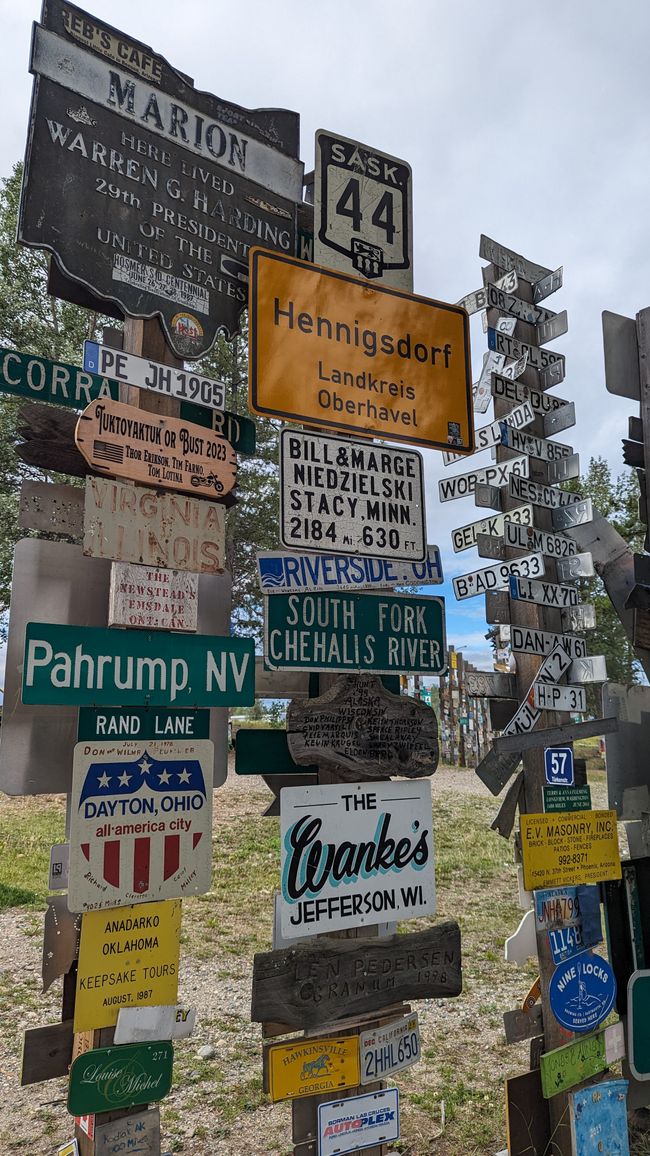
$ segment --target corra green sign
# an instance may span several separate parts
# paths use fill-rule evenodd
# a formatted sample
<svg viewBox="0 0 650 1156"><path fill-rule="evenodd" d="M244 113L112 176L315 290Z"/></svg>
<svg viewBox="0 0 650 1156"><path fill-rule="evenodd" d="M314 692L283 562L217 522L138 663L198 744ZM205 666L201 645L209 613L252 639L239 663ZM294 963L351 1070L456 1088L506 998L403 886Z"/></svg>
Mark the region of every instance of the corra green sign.
<svg viewBox="0 0 650 1156"><path fill-rule="evenodd" d="M87 1052L74 1061L71 1068L68 1096L68 1111L75 1116L111 1111L160 1100L170 1091L172 1078L173 1048L170 1042L162 1041L150 1044L138 1044L96 1049Z"/></svg>
<svg viewBox="0 0 650 1156"><path fill-rule="evenodd" d="M22 696L24 704L100 706L136 706L215 707L252 705L254 701L254 644L252 639L139 631L124 631L42 623L28 623L26 628Z"/></svg>
<svg viewBox="0 0 650 1156"><path fill-rule="evenodd" d="M79 410L84 408L94 400L104 398L119 400L119 382L83 370L67 363L56 362L31 354L23 354L13 350L0 349L0 392L57 404Z"/></svg>

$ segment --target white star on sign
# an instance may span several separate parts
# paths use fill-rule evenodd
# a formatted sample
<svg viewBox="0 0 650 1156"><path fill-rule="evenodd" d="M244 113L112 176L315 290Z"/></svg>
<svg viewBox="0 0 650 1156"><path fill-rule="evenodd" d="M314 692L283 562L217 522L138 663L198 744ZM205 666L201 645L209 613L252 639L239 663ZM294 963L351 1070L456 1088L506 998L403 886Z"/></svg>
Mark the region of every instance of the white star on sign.
<svg viewBox="0 0 650 1156"><path fill-rule="evenodd" d="M159 774L159 782L166 784L170 781L171 775L164 769L163 772Z"/></svg>
<svg viewBox="0 0 650 1156"><path fill-rule="evenodd" d="M108 787L110 781L110 777L104 772L98 779L98 785L101 787Z"/></svg>
<svg viewBox="0 0 650 1156"><path fill-rule="evenodd" d="M145 756L142 760L138 765L140 768L143 774L147 774L149 769L152 764Z"/></svg>
<svg viewBox="0 0 650 1156"><path fill-rule="evenodd" d="M128 785L132 776L124 772L118 777L118 781L121 786L128 786Z"/></svg>
<svg viewBox="0 0 650 1156"><path fill-rule="evenodd" d="M191 777L189 773L185 768L179 775L179 783L188 783Z"/></svg>

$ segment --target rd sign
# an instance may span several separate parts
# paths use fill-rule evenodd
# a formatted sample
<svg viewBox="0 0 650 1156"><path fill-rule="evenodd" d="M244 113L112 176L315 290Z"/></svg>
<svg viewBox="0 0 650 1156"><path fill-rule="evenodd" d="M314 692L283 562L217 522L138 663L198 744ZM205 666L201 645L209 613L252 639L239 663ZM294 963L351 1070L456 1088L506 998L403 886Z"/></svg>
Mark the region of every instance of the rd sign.
<svg viewBox="0 0 650 1156"><path fill-rule="evenodd" d="M316 132L316 165L314 195L314 262L371 279L379 279L398 288L411 291L413 284L412 235L412 176L410 166L405 162L352 140L320 130Z"/></svg>

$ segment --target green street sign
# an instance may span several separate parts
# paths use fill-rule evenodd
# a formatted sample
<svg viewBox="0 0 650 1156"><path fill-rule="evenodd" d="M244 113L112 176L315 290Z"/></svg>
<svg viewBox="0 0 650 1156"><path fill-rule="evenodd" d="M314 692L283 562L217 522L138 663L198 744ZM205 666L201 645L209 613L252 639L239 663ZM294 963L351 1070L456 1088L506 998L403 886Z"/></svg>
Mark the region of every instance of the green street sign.
<svg viewBox="0 0 650 1156"><path fill-rule="evenodd" d="M591 791L588 785L575 787L550 785L552 786L543 786L544 812L556 812L586 810L591 810Z"/></svg>
<svg viewBox="0 0 650 1156"><path fill-rule="evenodd" d="M32 622L26 625L22 694L23 704L99 706L154 706L199 707L248 706L254 704L254 641L250 639L136 630L118 630Z"/></svg>
<svg viewBox="0 0 650 1156"><path fill-rule="evenodd" d="M590 1034L582 1036L561 1047L542 1054L540 1063L542 1091L544 1098L548 1099L571 1088L602 1071L625 1054L624 1030L622 1022L617 1022Z"/></svg>
<svg viewBox="0 0 650 1156"><path fill-rule="evenodd" d="M111 1111L160 1100L169 1092L172 1080L173 1047L167 1040L155 1043L93 1049L78 1057L71 1066L68 1094L68 1112L74 1116Z"/></svg>
<svg viewBox="0 0 650 1156"><path fill-rule="evenodd" d="M119 399L119 382L85 371L81 368L62 362L56 362L31 354L25 354L2 348L0 352L0 392L57 404L79 410L84 409L91 401L101 398Z"/></svg>
<svg viewBox="0 0 650 1156"><path fill-rule="evenodd" d="M82 707L79 711L77 741L138 738L144 740L183 738L210 739L210 716L208 710L172 710L165 708L104 708Z"/></svg>
<svg viewBox="0 0 650 1156"><path fill-rule="evenodd" d="M301 775L318 772L317 765L298 766L293 760L289 752L286 730L269 728L239 728L235 736L235 773L241 775L255 774L272 775Z"/></svg>
<svg viewBox="0 0 650 1156"><path fill-rule="evenodd" d="M439 674L446 670L446 652L444 598L369 593L361 594L327 593L273 595L265 598L265 662L272 669L302 669L348 671L371 671L388 674L424 673Z"/></svg>
<svg viewBox="0 0 650 1156"><path fill-rule="evenodd" d="M226 439L237 452L250 455L255 454L256 444L256 423L249 418L227 411L219 411L200 406L187 402L180 402L180 419L211 429Z"/></svg>

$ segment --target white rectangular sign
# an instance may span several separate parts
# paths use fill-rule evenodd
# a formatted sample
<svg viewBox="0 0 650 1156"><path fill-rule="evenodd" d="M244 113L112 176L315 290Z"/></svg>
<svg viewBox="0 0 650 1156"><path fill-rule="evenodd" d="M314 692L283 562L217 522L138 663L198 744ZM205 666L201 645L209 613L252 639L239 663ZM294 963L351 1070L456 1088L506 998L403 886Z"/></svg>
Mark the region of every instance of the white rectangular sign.
<svg viewBox="0 0 650 1156"><path fill-rule="evenodd" d="M205 893L210 886L212 860L211 835L214 744L208 740L123 740L119 742L80 742L75 745L70 810L70 862L68 904L70 910L80 912Z"/></svg>
<svg viewBox="0 0 650 1156"><path fill-rule="evenodd" d="M112 562L109 595L108 625L160 630L192 632L197 630L199 576L195 573L162 568L144 566L122 562Z"/></svg>
<svg viewBox="0 0 650 1156"><path fill-rule="evenodd" d="M196 1009L172 1005L157 1005L146 1007L121 1008L118 1013L117 1025L114 1034L114 1043L118 1045L143 1042L169 1040L188 1037L193 1034L196 1018Z"/></svg>
<svg viewBox="0 0 650 1156"><path fill-rule="evenodd" d="M581 713L586 712L586 690L580 686L560 686L556 684L535 683L533 690L533 705L540 710L554 710Z"/></svg>
<svg viewBox="0 0 650 1156"><path fill-rule="evenodd" d="M505 547L516 548L531 551L540 551L547 556L558 559L570 557L577 554L577 547L574 541L564 536L554 535L530 525L518 525L511 519L504 526L503 532Z"/></svg>
<svg viewBox="0 0 650 1156"><path fill-rule="evenodd" d="M581 684L607 681L606 657L601 655L593 656L579 656L573 661L568 673L569 681Z"/></svg>
<svg viewBox="0 0 650 1156"><path fill-rule="evenodd" d="M515 381L499 373L493 373L491 380L491 392L492 396L506 399L518 404L529 401L535 413L546 414L573 404L564 399L543 391L536 390L528 385Z"/></svg>
<svg viewBox="0 0 650 1156"><path fill-rule="evenodd" d="M69 873L69 858L70 848L69 843L63 843L52 845L50 853L50 857L48 887L49 891L56 891L67 890Z"/></svg>
<svg viewBox="0 0 650 1156"><path fill-rule="evenodd" d="M508 724L502 731L503 735L526 733L533 729L541 717L541 710L532 706L529 701L534 685L541 683L556 683L564 675L571 663L571 657L561 645L557 645L545 659L538 671L526 697Z"/></svg>
<svg viewBox="0 0 650 1156"><path fill-rule="evenodd" d="M573 556L558 560L556 566L557 576L558 582L568 582L580 579L594 576L595 570L591 551L573 555Z"/></svg>
<svg viewBox="0 0 650 1156"><path fill-rule="evenodd" d="M505 513L487 517L454 529L451 533L453 552L461 552L477 545L477 535L482 534L497 537L503 536L506 522L512 522L521 527L532 527L533 521L533 505L525 505L514 509ZM531 545L530 549L538 549Z"/></svg>
<svg viewBox="0 0 650 1156"><path fill-rule="evenodd" d="M282 935L286 938L297 938L389 920L401 920L435 915L435 883L430 781L358 783L286 788L281 791L281 871Z"/></svg>
<svg viewBox="0 0 650 1156"><path fill-rule="evenodd" d="M530 481L527 474L518 474L518 476L511 476L509 480L509 494L515 499L552 509L557 509L571 506L583 500L580 495L556 489L550 486ZM522 459L512 459L518 461Z"/></svg>
<svg viewBox="0 0 650 1156"><path fill-rule="evenodd" d="M416 586L442 583L444 579L439 547L429 544L424 562L396 562L390 559L350 557L333 554L314 554L298 552L266 551L257 554L258 580L262 593L270 595L306 591L391 589L397 586Z"/></svg>
<svg viewBox="0 0 650 1156"><path fill-rule="evenodd" d="M496 486L506 486L513 475L520 475L527 479L529 468L529 458L524 455L502 463L497 463L466 473L440 479L438 483L439 489L439 498L441 502L453 500L473 494L476 488L477 484L484 483Z"/></svg>
<svg viewBox="0 0 650 1156"><path fill-rule="evenodd" d="M159 363L93 341L84 341L84 370L119 381L119 382L213 409L223 410L226 403L226 386L221 382L207 378L195 372Z"/></svg>
<svg viewBox="0 0 650 1156"><path fill-rule="evenodd" d="M577 590L573 587L560 585L552 582L536 581L513 577L510 580L510 597L516 600L531 602L541 605L560 608L577 605L579 598Z"/></svg>
<svg viewBox="0 0 650 1156"><path fill-rule="evenodd" d="M415 451L284 428L280 440L280 537L285 547L422 562L426 555L425 504L423 494L423 456Z"/></svg>
<svg viewBox="0 0 650 1156"><path fill-rule="evenodd" d="M493 329L488 329L488 344L491 351L509 358L516 359L527 355L529 366L540 371L553 368L554 379L558 384L564 378L565 370L565 357L551 350L526 343L513 337Z"/></svg>
<svg viewBox="0 0 650 1156"><path fill-rule="evenodd" d="M517 429L522 428L534 420L535 414L529 402L525 402L510 412L505 420L497 420L485 426L475 430L475 453L490 447L502 444L504 435L504 424ZM443 464L448 465L467 456L443 451Z"/></svg>
<svg viewBox="0 0 650 1156"><path fill-rule="evenodd" d="M544 575L544 562L542 554L534 553L519 558L501 562L492 566L453 578L452 582L455 596L457 600L463 600L486 592L490 590L501 589L507 586L512 575L520 575L524 577L538 578Z"/></svg>
<svg viewBox="0 0 650 1156"><path fill-rule="evenodd" d="M556 646L561 645L568 653L572 659L580 658L586 655L587 644L583 639L573 636L512 625L510 629L510 638L512 651L543 656L548 656Z"/></svg>
<svg viewBox="0 0 650 1156"><path fill-rule="evenodd" d="M319 1104L318 1109L318 1156L343 1156L343 1154L381 1145L399 1139L400 1132L399 1113L399 1091L395 1088Z"/></svg>
<svg viewBox="0 0 650 1156"><path fill-rule="evenodd" d="M512 427L509 423L509 414L508 419L502 423L502 432L501 443L519 453L524 453L547 462L555 462L560 459L570 457L573 453L573 447L567 444L551 441Z"/></svg>
<svg viewBox="0 0 650 1156"><path fill-rule="evenodd" d="M420 1059L420 1039L417 1013L412 1013L384 1026L360 1033L360 1052L361 1084L365 1085L385 1078L395 1072L411 1066Z"/></svg>

